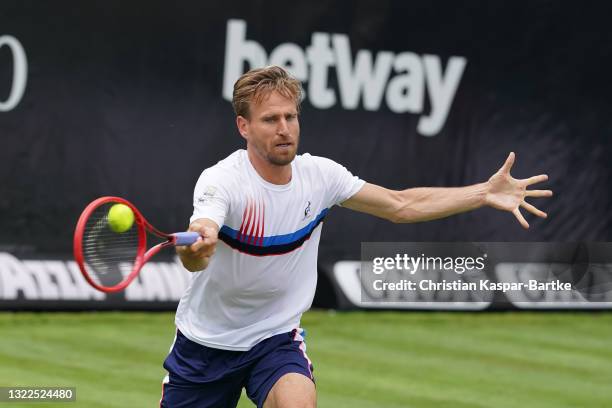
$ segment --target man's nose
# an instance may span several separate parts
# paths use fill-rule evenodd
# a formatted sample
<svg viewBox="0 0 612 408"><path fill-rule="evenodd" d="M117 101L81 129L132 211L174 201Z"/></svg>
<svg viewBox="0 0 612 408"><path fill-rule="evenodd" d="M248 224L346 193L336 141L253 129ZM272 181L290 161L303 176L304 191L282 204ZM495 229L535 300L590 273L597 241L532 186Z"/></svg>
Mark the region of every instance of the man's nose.
<svg viewBox="0 0 612 408"><path fill-rule="evenodd" d="M285 118L281 118L279 122L278 121L278 126L277 130L278 134L283 135L289 135L289 131L288 124Z"/></svg>

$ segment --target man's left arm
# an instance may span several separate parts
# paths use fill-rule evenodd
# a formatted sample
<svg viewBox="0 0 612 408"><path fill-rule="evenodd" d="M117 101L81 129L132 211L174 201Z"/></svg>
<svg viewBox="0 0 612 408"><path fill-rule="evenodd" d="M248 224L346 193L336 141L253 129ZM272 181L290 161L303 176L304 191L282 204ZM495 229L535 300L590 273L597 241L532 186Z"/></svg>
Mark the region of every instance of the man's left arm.
<svg viewBox="0 0 612 408"><path fill-rule="evenodd" d="M367 183L354 195L342 203L343 207L370 214L398 223L409 223L427 221L441 218L487 206L506 211L512 212L519 222L525 229L530 227L518 208L521 207L539 217L546 218L547 214L525 201L525 197L552 197L552 190L527 190L528 186L549 179L545 174L524 179L514 179L510 174L510 170L514 162L515 154L511 152L504 164L487 182L464 187L450 188L424 187L413 188L400 191L390 190L383 187Z"/></svg>

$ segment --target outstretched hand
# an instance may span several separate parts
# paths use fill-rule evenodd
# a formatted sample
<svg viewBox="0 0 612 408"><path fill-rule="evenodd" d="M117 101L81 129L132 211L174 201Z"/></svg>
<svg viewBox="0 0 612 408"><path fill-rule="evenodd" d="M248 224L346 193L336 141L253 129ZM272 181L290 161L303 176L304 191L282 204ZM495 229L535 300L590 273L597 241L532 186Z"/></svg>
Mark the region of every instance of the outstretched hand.
<svg viewBox="0 0 612 408"><path fill-rule="evenodd" d="M514 163L515 157L514 152L511 152L503 166L487 181L488 189L485 200L485 204L494 208L511 212L517 219L524 228L529 228L529 224L521 213L519 208L521 207L539 217L546 218L547 214L525 201L525 197L551 197L554 193L550 190L527 190L528 186L548 180L548 176L544 174L524 179L515 179L510 175L510 171Z"/></svg>

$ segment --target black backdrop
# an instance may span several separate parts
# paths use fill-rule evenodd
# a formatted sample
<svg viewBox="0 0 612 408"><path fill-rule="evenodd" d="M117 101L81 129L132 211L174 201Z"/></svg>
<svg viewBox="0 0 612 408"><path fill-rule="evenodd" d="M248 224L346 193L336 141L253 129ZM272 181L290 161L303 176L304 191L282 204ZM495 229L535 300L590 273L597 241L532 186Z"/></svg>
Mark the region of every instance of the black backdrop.
<svg viewBox="0 0 612 408"><path fill-rule="evenodd" d="M360 241L608 241L612 239L612 167L610 163L612 38L608 17L612 8L601 2L553 1L294 1L213 2L156 2L4 1L0 7L0 34L18 38L28 57L28 81L24 97L15 109L0 113L0 245L11 250L70 254L72 229L81 210L91 200L104 194L127 197L161 230L185 229L191 212L192 189L201 171L244 145L235 128L231 104L222 98L226 30L229 19L243 19L247 25L246 38L260 43L268 53L280 43L293 42L305 50L313 32L348 34L353 54L359 49L439 55L444 67L451 56L462 56L468 61L444 127L435 136L421 136L416 130L419 114L391 112L382 102L380 110L318 109L305 100L301 117L302 133L301 151L331 157L367 181L393 188L420 186L456 186L485 181L503 162L509 150L518 153L513 175L523 177L547 172L551 179L543 188L555 189L556 197L539 203L550 216L546 221L529 218L533 227L525 232L510 214L484 209L443 220L415 225L397 225L337 208L325 223L320 253L323 260L359 258ZM0 102L8 97L13 73L11 51L5 46L0 49ZM330 89L338 89L335 71L330 69Z"/></svg>

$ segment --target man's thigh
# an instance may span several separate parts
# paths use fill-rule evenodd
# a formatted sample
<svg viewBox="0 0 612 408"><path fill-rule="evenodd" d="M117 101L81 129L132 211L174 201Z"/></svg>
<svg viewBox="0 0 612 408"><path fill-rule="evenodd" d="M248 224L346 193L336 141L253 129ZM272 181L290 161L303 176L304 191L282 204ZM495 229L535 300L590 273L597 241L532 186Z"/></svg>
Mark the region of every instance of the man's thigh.
<svg viewBox="0 0 612 408"><path fill-rule="evenodd" d="M263 351L262 356L252 369L246 384L247 396L260 408L265 406L276 407L277 405L268 405L277 400L282 402L293 395L293 400L297 401L296 396L300 395L299 401L312 401L312 405L278 405L278 407L313 407L316 396L314 384L313 367L306 353L306 348L301 329L292 332L276 336L264 342L261 346L269 349Z"/></svg>
<svg viewBox="0 0 612 408"><path fill-rule="evenodd" d="M316 408L316 392L314 382L310 379L301 374L295 373L289 373L284 375L277 381L268 395L265 401L263 408Z"/></svg>

